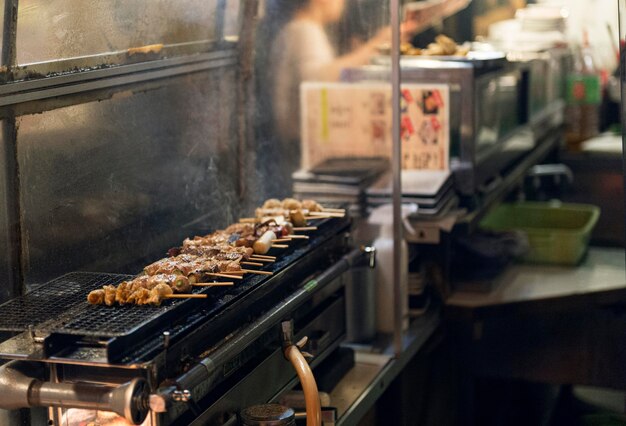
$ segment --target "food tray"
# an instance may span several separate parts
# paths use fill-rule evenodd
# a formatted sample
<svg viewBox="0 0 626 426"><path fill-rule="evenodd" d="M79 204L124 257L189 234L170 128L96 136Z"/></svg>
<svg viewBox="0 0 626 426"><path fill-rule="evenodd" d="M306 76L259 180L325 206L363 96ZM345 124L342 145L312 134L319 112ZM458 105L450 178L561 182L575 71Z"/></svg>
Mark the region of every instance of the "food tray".
<svg viewBox="0 0 626 426"><path fill-rule="evenodd" d="M498 231L522 231L528 236L530 251L524 256L525 261L534 263L575 265L579 263L587 249L591 233L599 218L600 210L597 206L582 204L568 204L557 202L544 203L540 202L522 202L511 204L502 204L493 211L481 222L480 227L484 229Z"/></svg>

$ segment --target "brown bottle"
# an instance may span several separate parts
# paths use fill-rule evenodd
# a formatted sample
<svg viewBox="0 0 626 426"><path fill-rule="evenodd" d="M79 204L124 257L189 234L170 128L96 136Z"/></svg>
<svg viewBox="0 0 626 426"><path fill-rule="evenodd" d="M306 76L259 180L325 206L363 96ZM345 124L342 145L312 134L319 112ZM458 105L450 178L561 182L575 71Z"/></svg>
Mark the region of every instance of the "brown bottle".
<svg viewBox="0 0 626 426"><path fill-rule="evenodd" d="M583 34L583 42L582 47L576 49L574 59L574 68L567 78L566 102L567 102L565 121L566 125L565 137L568 149L576 152L581 149L582 142L599 134L600 124L601 87L599 73L595 65L586 30Z"/></svg>

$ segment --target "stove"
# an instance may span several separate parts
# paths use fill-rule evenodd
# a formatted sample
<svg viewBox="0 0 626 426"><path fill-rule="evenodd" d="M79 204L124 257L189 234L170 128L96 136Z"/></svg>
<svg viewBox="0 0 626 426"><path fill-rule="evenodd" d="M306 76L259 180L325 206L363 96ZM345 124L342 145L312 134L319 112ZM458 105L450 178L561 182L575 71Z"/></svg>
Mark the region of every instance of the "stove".
<svg viewBox="0 0 626 426"><path fill-rule="evenodd" d="M0 402L0 408L11 409L39 406L49 407L49 417L53 424L68 424L69 409L103 410L116 412L132 424L173 425L231 416L247 406L267 402L295 378L295 373L284 359L276 356L281 346L281 332L288 323L296 338L308 334L316 337L312 343L318 362L342 341L345 332L343 276L355 262L360 262L369 254L351 247L349 236L350 220L334 218L316 221L317 230L309 234L310 240L294 240L287 250L272 249L277 261L262 267L274 275L249 275L232 287L195 288L193 293L207 293L208 299L172 299L160 306L104 306L87 304L86 295L92 290L131 278L125 275L82 272L73 272L42 285L23 296L0 305L0 331L14 333L13 337L0 344L0 359L12 360L0 368L0 392L8 396ZM250 385L250 377L265 376L262 392ZM225 403L223 397L234 392L240 396Z"/></svg>

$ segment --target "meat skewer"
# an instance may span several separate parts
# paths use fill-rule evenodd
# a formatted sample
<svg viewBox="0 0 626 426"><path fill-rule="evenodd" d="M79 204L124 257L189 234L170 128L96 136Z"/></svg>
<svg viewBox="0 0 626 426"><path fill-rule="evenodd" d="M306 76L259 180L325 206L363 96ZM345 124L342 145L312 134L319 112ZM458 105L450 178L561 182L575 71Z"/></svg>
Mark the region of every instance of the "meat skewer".
<svg viewBox="0 0 626 426"><path fill-rule="evenodd" d="M203 236L185 240L181 247L171 249L168 253L169 257L153 263L144 268L144 274L115 286L109 285L88 294L88 302L92 304L104 304L110 306L116 304L158 305L169 298L206 298L206 294L190 294L193 287L228 286L235 282L200 282L203 277L217 277L238 280L242 279L241 275L248 273L272 276L272 272L247 269L243 269L241 265L261 267L276 260L275 256L264 255L272 248L289 248L287 244L275 244L289 242L293 239L308 239L308 236L293 234L297 231L315 230L318 228L307 226L306 217L317 218L342 216L345 212L341 209L325 209L313 200L300 201L290 198L282 200L267 200L256 213L257 217L230 226L225 229ZM258 217L269 213L274 217ZM302 226L293 227L292 222Z"/></svg>

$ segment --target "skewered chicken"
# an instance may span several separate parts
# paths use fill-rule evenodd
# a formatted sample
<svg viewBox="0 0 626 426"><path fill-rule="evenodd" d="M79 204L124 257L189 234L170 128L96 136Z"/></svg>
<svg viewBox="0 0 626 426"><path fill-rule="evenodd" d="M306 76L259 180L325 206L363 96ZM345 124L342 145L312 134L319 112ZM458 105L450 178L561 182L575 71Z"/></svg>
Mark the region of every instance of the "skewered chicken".
<svg viewBox="0 0 626 426"><path fill-rule="evenodd" d="M163 299L168 295L175 293L186 293L191 291L191 287L188 279L184 276L169 274L171 275L159 274L161 275L150 276L142 275L130 281L121 282L118 286L108 285L100 289L92 291L88 296L88 302L91 304L104 304L111 306L117 303L121 305L128 304L160 304Z"/></svg>

